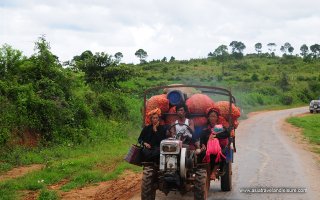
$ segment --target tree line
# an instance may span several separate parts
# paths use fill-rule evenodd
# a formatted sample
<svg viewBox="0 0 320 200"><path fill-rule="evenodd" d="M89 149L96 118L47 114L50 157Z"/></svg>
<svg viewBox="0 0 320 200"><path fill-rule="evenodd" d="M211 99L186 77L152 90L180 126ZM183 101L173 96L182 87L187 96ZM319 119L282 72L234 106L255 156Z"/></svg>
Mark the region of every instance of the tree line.
<svg viewBox="0 0 320 200"><path fill-rule="evenodd" d="M232 41L229 45L231 52L229 53L228 46L223 44L219 46L212 52L208 52L208 57L222 57L231 55L235 58L240 58L244 57L243 52L246 48L246 46L243 42L239 41ZM300 48L300 55L306 63L316 59L320 58L320 45L316 44L310 45L310 47L304 44ZM277 44L272 42L267 44L268 52L264 53L262 52L263 44L259 42L254 45L254 48L257 54L263 56L269 56L274 57L277 49ZM295 48L288 42L286 42L278 48L282 53L282 57L289 56L293 56L293 52ZM139 49L135 52L135 56L139 59L141 65L142 64L147 63L146 58L148 57L148 53L143 49ZM118 64L123 57L123 53L119 52L114 55ZM153 60L150 62L166 62L169 60L165 57L160 60ZM175 61L175 57L171 56L169 62ZM296 56L300 56L297 53Z"/></svg>
<svg viewBox="0 0 320 200"><path fill-rule="evenodd" d="M224 57L230 55L231 55L236 58L242 58L243 56L243 52L246 47L245 44L240 41L232 41L229 45L230 48L231 46L231 54L229 54L228 47L225 45L221 45L216 48L213 52L208 52L208 57L213 57L222 59L224 59L220 57ZM312 60L312 59L316 59L320 58L320 45L318 44L314 44L309 47L305 44L303 44L300 48L301 53L300 54L303 58L304 61L308 62ZM264 54L263 54L262 50L263 46L261 42L254 44L255 51L256 51L258 55L262 55L274 57L277 45L278 44L272 43L267 43L268 51L270 51ZM282 56L292 56L294 49L294 48L288 41L281 46L280 47L280 51L283 53ZM299 56L298 54L295 56Z"/></svg>

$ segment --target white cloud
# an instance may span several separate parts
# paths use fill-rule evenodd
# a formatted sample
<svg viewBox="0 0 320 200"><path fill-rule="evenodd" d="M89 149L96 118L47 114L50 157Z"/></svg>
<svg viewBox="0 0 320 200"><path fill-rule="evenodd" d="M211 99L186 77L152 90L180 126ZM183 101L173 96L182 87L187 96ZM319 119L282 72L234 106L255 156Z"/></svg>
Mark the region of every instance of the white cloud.
<svg viewBox="0 0 320 200"><path fill-rule="evenodd" d="M119 51L123 53L125 62L139 62L134 54L137 49L142 48L147 51L149 60L173 56L179 59L206 57L208 52L212 51L221 44L227 45L234 40L241 41L247 46L246 53L254 52L254 44L258 42L262 43L266 52L266 45L271 42L275 42L279 47L289 41L295 48L295 53L299 53L300 46L305 43L309 45L319 43L320 28L320 15L318 9L320 5L320 1L314 0L299 1L295 0L282 0L271 2L267 0L256 1L252 0L218 0L214 1L208 0L165 0L161 1L151 0L139 0L131 1L119 0L115 1L93 0L65 1L49 0L45 1L35 0L26 1L18 0L1 0L0 5L0 44L7 43L29 55L33 53L34 42L40 35L45 34L52 47L52 51L63 61L68 60L86 50L90 50L94 52L101 51L113 54Z"/></svg>

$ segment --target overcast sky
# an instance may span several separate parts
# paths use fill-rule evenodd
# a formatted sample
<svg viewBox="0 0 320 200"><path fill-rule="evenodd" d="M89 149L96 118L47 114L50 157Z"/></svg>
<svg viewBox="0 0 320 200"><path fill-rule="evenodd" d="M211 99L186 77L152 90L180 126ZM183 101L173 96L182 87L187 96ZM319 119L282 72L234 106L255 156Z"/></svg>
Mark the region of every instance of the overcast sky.
<svg viewBox="0 0 320 200"><path fill-rule="evenodd" d="M137 63L139 59L134 56L135 51L142 48L149 54L147 60L169 58L173 56L177 59L204 58L221 44L228 45L234 40L243 42L246 46L245 53L254 53L254 43L262 42L264 52L267 51L267 44L273 42L277 44L278 51L285 42L289 42L295 48L294 53L300 53L300 46L304 44L311 45L320 42L320 0L156 0L43 0L0 0L0 45L8 44L24 52L28 56L33 53L34 43L38 37L44 34L50 43L52 52L59 57L60 61L69 60L87 50L94 52L105 52L112 55L120 51L124 56L123 61Z"/></svg>

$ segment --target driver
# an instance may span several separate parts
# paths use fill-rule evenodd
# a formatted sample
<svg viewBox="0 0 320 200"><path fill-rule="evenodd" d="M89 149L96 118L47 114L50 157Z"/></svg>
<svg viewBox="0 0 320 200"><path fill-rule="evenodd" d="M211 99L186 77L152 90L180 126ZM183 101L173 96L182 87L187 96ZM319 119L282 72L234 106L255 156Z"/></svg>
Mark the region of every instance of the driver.
<svg viewBox="0 0 320 200"><path fill-rule="evenodd" d="M193 120L186 118L186 114L188 113L188 109L186 105L185 104L181 104L181 105L176 106L176 111L178 119L173 123L171 127L172 127L169 131L172 138L175 134L181 133L182 134L180 139L183 141L183 144L188 144L190 148L190 149L194 150L195 148L195 146L200 146L197 141L194 146L194 144L192 144L192 134L194 131L194 124Z"/></svg>

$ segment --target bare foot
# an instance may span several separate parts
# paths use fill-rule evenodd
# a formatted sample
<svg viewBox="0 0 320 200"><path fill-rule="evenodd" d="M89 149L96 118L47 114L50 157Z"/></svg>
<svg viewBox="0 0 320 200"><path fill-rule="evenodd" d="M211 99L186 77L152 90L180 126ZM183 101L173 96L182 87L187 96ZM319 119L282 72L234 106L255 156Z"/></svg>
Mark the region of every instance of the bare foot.
<svg viewBox="0 0 320 200"><path fill-rule="evenodd" d="M211 181L212 180L215 180L216 178L216 176L215 172L212 172L210 176Z"/></svg>

